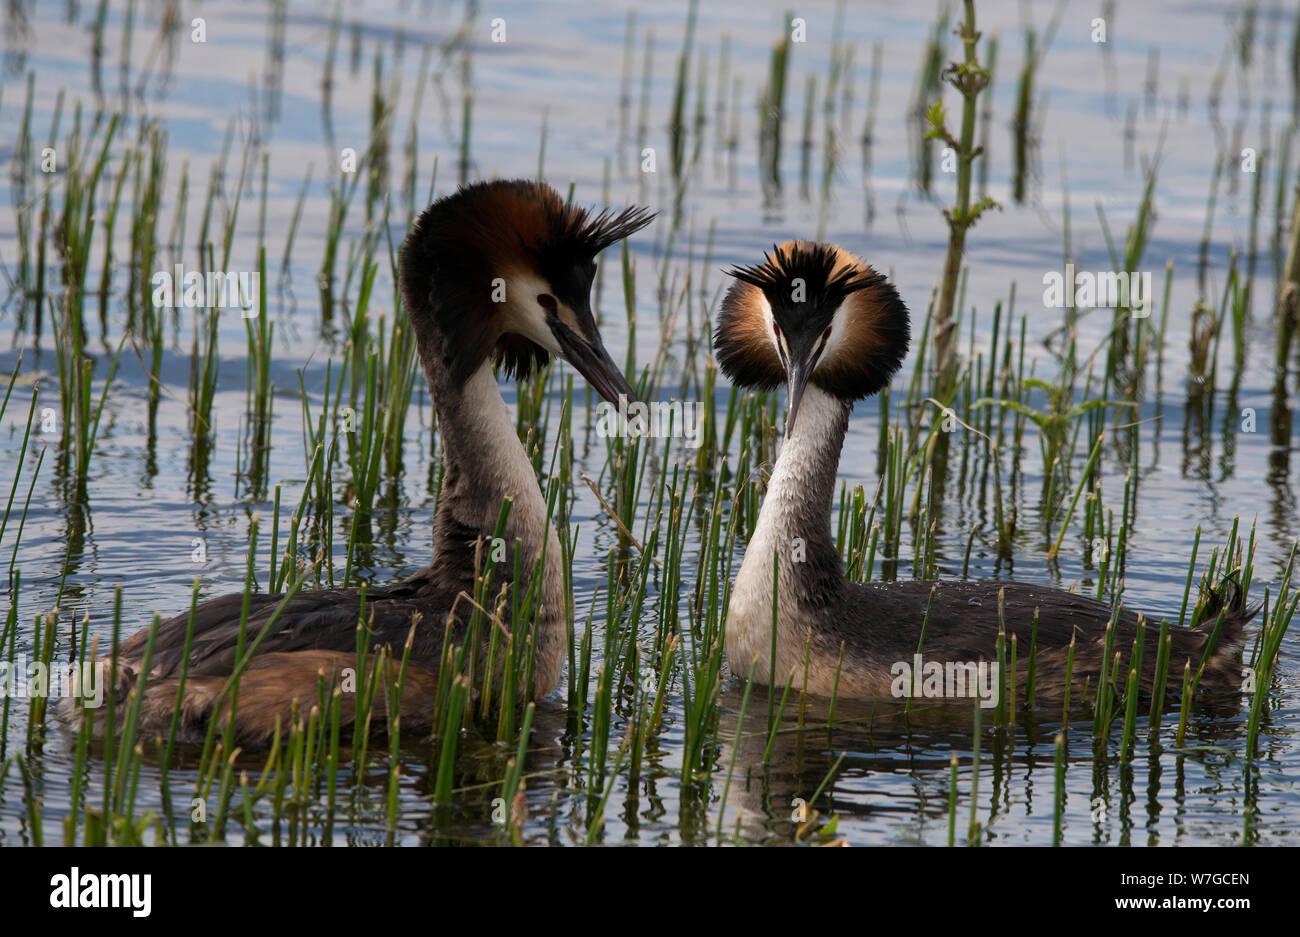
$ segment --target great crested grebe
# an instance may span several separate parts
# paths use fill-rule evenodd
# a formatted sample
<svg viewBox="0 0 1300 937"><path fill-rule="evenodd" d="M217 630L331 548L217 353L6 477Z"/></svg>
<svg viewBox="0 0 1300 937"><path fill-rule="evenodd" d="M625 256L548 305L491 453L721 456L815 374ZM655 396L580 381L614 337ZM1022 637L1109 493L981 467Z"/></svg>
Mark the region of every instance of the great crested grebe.
<svg viewBox="0 0 1300 937"><path fill-rule="evenodd" d="M565 656L565 594L561 552L538 482L497 384L492 362L516 377L558 355L568 360L611 403L636 394L603 346L589 303L598 253L648 224L655 213L640 208L594 213L567 205L551 187L536 181L493 181L466 186L426 208L401 247L399 271L401 293L435 405L446 470L433 530L433 563L397 584L367 589L363 617L360 590L299 591L287 603L240 678L234 730L240 744L268 743L279 726L287 732L294 699L306 708L318 698L318 672L325 672L327 685L340 667L355 664L359 622L368 630L371 649L389 645L399 658L414 619L417 625L407 669L401 711L403 729L424 727L430 714L450 612L453 644L464 640L471 605L457 596L473 595L479 540L494 537L504 498L512 499L504 535L507 556L495 564L494 592L521 569L517 592L526 593L538 563L543 562L531 697L541 699L556 688ZM236 665L243 594L209 600L197 607L182 706L181 738L202 738L217 705L224 726L230 702L218 700ZM189 615L187 611L161 624L156 638L138 726L141 734L167 733L178 693ZM150 628L124 641L119 653L118 694L124 696L136 683ZM244 631L250 645L272 620L284 596L252 593ZM343 721L352 719L352 700L343 696Z"/></svg>
<svg viewBox="0 0 1300 937"><path fill-rule="evenodd" d="M1056 589L1003 581L858 583L847 581L831 532L831 507L840 455L854 402L884 389L906 355L910 339L908 310L888 280L856 257L833 245L793 241L778 246L764 263L727 271L737 280L724 298L715 328L714 347L721 370L738 386L772 389L783 383L789 388L786 434L732 592L725 625L726 649L734 673L754 673L755 681L804 686L814 694L865 699L898 696L900 664L910 668L917 654L940 665L998 661L999 593L1004 593L1005 646L1016 635L1019 685L1023 686L1032 642L1036 648L1036 695L1059 699L1066 689L1068 646L1075 641L1071 683L1075 700L1087 679L1095 690L1103 667L1110 606ZM1170 627L1169 686L1178 686L1186 660L1195 674L1220 613L1219 635L1199 686L1224 691L1241 685L1233 661L1244 625L1253 617L1234 581L1229 595L1211 596L1207 624L1196 628ZM1160 631L1158 620L1146 624L1140 679L1143 692L1152 692ZM1127 662L1137 634L1138 615L1123 609L1110 644ZM774 551L779 563L775 657L772 661ZM915 695L915 682L902 695Z"/></svg>

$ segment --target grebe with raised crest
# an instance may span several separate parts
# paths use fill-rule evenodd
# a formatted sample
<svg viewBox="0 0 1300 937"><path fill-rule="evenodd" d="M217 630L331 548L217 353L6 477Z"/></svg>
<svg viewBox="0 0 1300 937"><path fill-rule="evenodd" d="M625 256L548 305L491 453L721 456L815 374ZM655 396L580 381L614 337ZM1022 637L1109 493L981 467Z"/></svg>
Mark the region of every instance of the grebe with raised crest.
<svg viewBox="0 0 1300 937"><path fill-rule="evenodd" d="M505 530L506 556L495 563L493 586L527 594L540 567L540 604L532 627L510 639L533 642L531 699L542 699L556 688L565 658L565 591L561 549L537 480L497 383L492 364L519 378L557 354L575 367L601 396L613 403L637 395L605 349L589 303L598 253L647 225L655 214L643 208L594 212L567 204L545 183L519 180L473 183L434 203L422 213L400 249L400 290L434 402L445 470L433 530L433 561L399 583L365 590L341 588L298 592L286 601L281 594L248 594L236 593L198 605L186 662L189 611L163 622L157 630L138 723L140 736L167 733L184 673L178 738L202 740L215 713L222 728L229 719L231 696L227 689L240 647L257 649L240 673L234 723L238 744L266 744L278 730L287 733L295 699L304 709L317 700L321 673L328 686L340 668L356 663L359 626L370 649L387 646L397 660L416 623L399 709L403 729L427 727L431 719L445 637L454 645L465 642L481 543L495 535L504 500L511 499ZM123 642L118 653L117 695L124 700L137 685L151 629L146 628ZM340 706L344 725L354 718L353 698L344 694Z"/></svg>
<svg viewBox="0 0 1300 937"><path fill-rule="evenodd" d="M1116 653L1124 663L1135 644L1140 616L1122 608L1109 641L1112 657L1103 661L1113 609L1105 603L1057 589L1006 581L916 581L865 583L849 581L831 532L831 509L840 457L854 402L883 390L905 359L910 339L908 311L892 283L858 258L833 245L792 240L774 248L761 264L728 270L735 279L721 306L713 336L718 365L736 386L766 390L787 386L787 429L731 595L725 626L726 651L733 673L782 686L788 679L818 695L871 700L897 696L899 664L911 665L917 654L939 663L996 661L999 630L1017 641L1018 685L1023 686L1033 646L1036 696L1055 700L1063 697L1069 670L1073 700L1080 700L1083 687L1109 677ZM1255 613L1231 576L1210 595L1200 627L1169 627L1168 689L1178 689L1186 662L1195 675L1205 662L1198 686L1209 691L1239 689L1242 674L1235 663L1245 625ZM1140 688L1149 695L1156 677L1160 624L1147 621L1141 656ZM774 661L772 651L774 577L777 583ZM1204 653L1217 626L1217 639L1207 658Z"/></svg>

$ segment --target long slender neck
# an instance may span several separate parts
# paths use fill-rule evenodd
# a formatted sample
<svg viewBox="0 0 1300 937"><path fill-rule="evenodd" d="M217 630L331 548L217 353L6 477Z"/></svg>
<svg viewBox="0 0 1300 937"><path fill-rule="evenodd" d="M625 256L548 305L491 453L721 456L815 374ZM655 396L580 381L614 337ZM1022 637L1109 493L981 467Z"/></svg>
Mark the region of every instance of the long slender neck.
<svg viewBox="0 0 1300 937"><path fill-rule="evenodd" d="M542 536L547 529L546 508L532 466L518 438L511 416L499 389L488 361L479 367L461 389L447 385L433 388L446 470L440 514L449 513L457 522L492 537L504 497L513 501L506 529L528 543L540 547Z"/></svg>
<svg viewBox="0 0 1300 937"><path fill-rule="evenodd" d="M749 541L731 597L726 626L726 645L733 670L745 673L756 655L762 670L771 657L774 554L779 563L778 622L778 663L802 649L810 616L841 598L845 584L842 561L831 534L830 513L840 455L852 405L810 384L806 389L794 428L784 441L773 470L754 534Z"/></svg>
<svg viewBox="0 0 1300 937"><path fill-rule="evenodd" d="M493 593L514 575L517 542L521 581L512 586L520 597L528 587L544 546L546 553L543 570L541 628L537 637L536 688L539 696L550 692L558 681L563 657L564 589L559 541L548 521L546 504L489 363L485 361L459 389L445 371L425 364L437 412L446 469L434 528L433 563L428 571L442 581L459 580L457 588L472 592L476 554L479 565L494 564ZM502 544L492 543L504 498L512 500Z"/></svg>

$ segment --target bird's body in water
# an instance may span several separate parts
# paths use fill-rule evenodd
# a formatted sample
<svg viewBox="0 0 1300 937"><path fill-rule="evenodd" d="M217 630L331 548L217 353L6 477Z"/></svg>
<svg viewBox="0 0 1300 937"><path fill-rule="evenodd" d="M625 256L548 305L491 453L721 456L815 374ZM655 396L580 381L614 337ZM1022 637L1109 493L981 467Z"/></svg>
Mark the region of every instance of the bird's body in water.
<svg viewBox="0 0 1300 937"><path fill-rule="evenodd" d="M932 695L923 681L958 672L960 684L976 672L967 665L996 664L999 630L1004 630L1003 660L1009 662L1015 636L1018 686L1024 688L1033 656L1036 699L1060 700L1070 685L1072 700L1080 700L1086 681L1094 694L1103 673L1108 680L1117 654L1122 691L1138 631L1139 615L1121 608L1106 652L1110 605L1049 587L998 581L857 583L847 580L831 531L831 510L840 455L854 402L885 387L906 356L910 337L907 308L886 278L840 247L787 241L760 265L730 270L737 280L724 299L713 337L718 363L736 385L760 389L789 388L786 433L732 593L725 626L727 654L733 673L780 687L788 680L819 695L864 699ZM1240 686L1240 670L1234 663L1243 628L1253 615L1231 578L1220 593L1210 594L1198 628L1169 626L1168 689L1179 690L1185 663L1197 674L1215 625L1219 633L1199 681L1202 689L1230 691ZM1146 620L1138 681L1144 693L1152 692L1158 661L1160 621ZM778 564L774 660L772 655L774 562Z"/></svg>
<svg viewBox="0 0 1300 937"><path fill-rule="evenodd" d="M356 667L359 626L370 649L389 648L390 661L400 660L409 635L413 635L400 703L403 729L427 727L432 713L444 648L465 642L478 570L484 567L506 498L510 503L503 535L505 556L492 555L494 604L502 587L519 600L541 575L535 616L521 623L508 640L528 643L532 680L529 697L538 700L555 690L565 658L565 590L560 543L548 520L547 506L493 372L493 364L518 377L558 355L569 361L606 400L636 396L604 348L589 304L597 254L650 222L652 214L640 209L594 213L565 204L555 191L541 182L503 181L469 185L431 205L419 219L401 249L399 272L402 297L435 406L446 471L434 523L432 563L402 581L365 591L336 589L249 596L243 648L260 641L240 675L234 732L239 744L268 744L278 729L287 733L295 699L304 715L317 700L322 676L326 687L336 684L341 668ZM224 728L233 694L225 689L237 665L245 595L236 593L201 603L194 614L192 644L186 654L188 611L162 623L155 638L137 732L146 737L167 734L183 675L180 739L202 739L214 714ZM150 628L122 643L116 685L122 700L137 686ZM353 695L340 698L342 723L353 721Z"/></svg>

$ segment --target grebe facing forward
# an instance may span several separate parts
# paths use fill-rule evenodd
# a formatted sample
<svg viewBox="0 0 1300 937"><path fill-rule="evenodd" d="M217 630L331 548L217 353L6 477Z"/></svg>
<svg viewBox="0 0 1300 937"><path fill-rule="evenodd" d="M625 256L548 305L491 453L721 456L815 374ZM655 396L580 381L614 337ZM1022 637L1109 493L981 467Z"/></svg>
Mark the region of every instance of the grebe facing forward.
<svg viewBox="0 0 1300 937"><path fill-rule="evenodd" d="M654 214L640 208L594 213L567 205L551 187L539 182L503 181L469 185L426 208L401 248L399 275L402 298L434 400L446 469L434 524L432 564L395 585L367 589L363 611L359 589L297 592L280 610L283 595L250 594L245 633L247 646L267 632L241 676L234 722L239 744L263 744L288 726L295 699L306 709L318 698L319 672L329 685L340 667L355 665L358 627L366 629L371 649L387 645L399 658L414 620L417 625L406 674L401 711L403 728L424 728L430 719L447 628L453 646L465 641L480 542L495 535L504 498L512 501L505 530L506 557L494 564L493 592L506 583L518 595L527 594L539 562L543 571L535 633L510 636L534 641L533 699L553 692L565 657L565 594L561 552L540 488L494 377L493 362L518 377L557 354L570 362L604 398L616 403L620 394L634 399L635 393L605 350L589 304L597 254L648 224ZM198 605L181 709L180 738L202 739L217 708L222 726L229 717L229 699L221 696L235 668L244 595L232 594ZM189 613L164 621L157 633L139 721L140 735L167 734L180 683ZM121 699L136 686L149 632L147 628L122 643L116 685ZM341 709L345 724L353 717L353 700L345 693ZM516 568L521 581L509 582Z"/></svg>
<svg viewBox="0 0 1300 937"><path fill-rule="evenodd" d="M1060 700L1071 673L1072 699L1079 700L1086 680L1094 690L1115 659L1104 661L1110 606L1056 589L999 581L858 583L847 581L831 532L831 507L840 455L854 401L882 390L902 363L909 345L908 311L893 286L880 274L838 246L787 241L761 264L728 271L737 279L722 302L713 340L720 369L738 386L770 390L784 383L789 390L786 434L732 592L725 625L727 655L734 673L748 674L752 661L755 681L804 686L813 694L875 700L898 695L900 664L910 668L916 656L942 665L998 661L999 593L1003 593L1006 648L1017 638L1017 685L1024 687L1032 644L1036 651L1036 696ZM1196 628L1170 627L1169 686L1180 686L1185 661L1196 674L1220 613L1219 635L1200 680L1201 688L1227 690L1241 685L1232 657L1240 647L1242 628L1254 614L1233 581L1228 597L1212 597L1206 624ZM1122 683L1137 632L1138 615L1123 609L1111 640L1112 652L1120 654ZM1144 693L1153 692L1160 624L1147 622L1139 679ZM774 550L779 560L775 662L772 611ZM1072 667L1066 666L1071 641L1075 644Z"/></svg>

